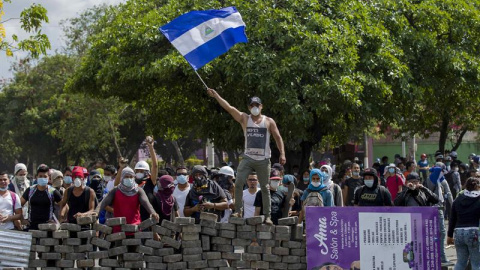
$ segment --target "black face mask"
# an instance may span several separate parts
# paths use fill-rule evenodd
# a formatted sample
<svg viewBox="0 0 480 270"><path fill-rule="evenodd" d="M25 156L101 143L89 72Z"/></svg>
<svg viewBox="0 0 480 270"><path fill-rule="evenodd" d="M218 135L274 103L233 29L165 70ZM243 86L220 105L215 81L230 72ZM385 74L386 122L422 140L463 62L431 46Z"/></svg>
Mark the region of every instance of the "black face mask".
<svg viewBox="0 0 480 270"><path fill-rule="evenodd" d="M135 182L139 185L146 181L147 178L139 179L135 178Z"/></svg>
<svg viewBox="0 0 480 270"><path fill-rule="evenodd" d="M222 189L228 190L232 187L232 183L229 179L229 177L225 175L221 175L219 179L218 183Z"/></svg>
<svg viewBox="0 0 480 270"><path fill-rule="evenodd" d="M205 186L208 182L207 178L204 176L200 176L202 177L195 177L195 184L197 188L199 188Z"/></svg>

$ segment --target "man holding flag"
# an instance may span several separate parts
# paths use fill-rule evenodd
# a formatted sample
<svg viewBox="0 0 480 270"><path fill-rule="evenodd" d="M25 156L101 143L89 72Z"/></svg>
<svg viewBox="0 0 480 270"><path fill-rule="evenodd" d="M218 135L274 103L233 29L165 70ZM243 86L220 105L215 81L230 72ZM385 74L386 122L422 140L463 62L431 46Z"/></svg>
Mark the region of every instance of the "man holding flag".
<svg viewBox="0 0 480 270"><path fill-rule="evenodd" d="M246 179L252 171L256 171L261 188L262 196L262 200L266 224L273 225L271 218L271 199L268 186L270 169L270 159L271 155L270 146L270 133L274 138L280 153L279 162L283 165L286 161L283 141L279 131L274 120L261 114L263 106L260 98L256 97L250 98L249 107L250 115L240 111L236 108L232 106L225 100L213 89L207 89L208 93L211 97L215 98L218 102L236 121L240 123L244 132L245 140L245 145L244 156L238 167L235 185L235 194L242 194ZM235 209L236 213L232 216L242 216L242 197L238 195L235 199Z"/></svg>

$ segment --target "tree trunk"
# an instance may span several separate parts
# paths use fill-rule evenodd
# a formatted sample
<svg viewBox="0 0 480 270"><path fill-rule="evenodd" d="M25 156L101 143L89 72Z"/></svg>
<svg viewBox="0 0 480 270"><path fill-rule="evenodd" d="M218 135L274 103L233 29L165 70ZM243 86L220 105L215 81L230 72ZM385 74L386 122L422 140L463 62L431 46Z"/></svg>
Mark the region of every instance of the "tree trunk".
<svg viewBox="0 0 480 270"><path fill-rule="evenodd" d="M174 148L178 158L177 161L178 162L177 166L184 166L185 163L184 158L177 141L175 140L171 142Z"/></svg>
<svg viewBox="0 0 480 270"><path fill-rule="evenodd" d="M300 142L300 150L286 150L286 163L284 166L285 174L290 174L294 165L298 165L301 171L309 167L309 161L313 145L311 142L305 141ZM279 152L276 148L272 150L272 154L271 163L278 163L279 159Z"/></svg>
<svg viewBox="0 0 480 270"><path fill-rule="evenodd" d="M451 150L452 151L456 151L459 147L461 144L463 140L464 135L465 135L468 130L467 128L464 128L460 134L460 135L457 140L454 146Z"/></svg>
<svg viewBox="0 0 480 270"><path fill-rule="evenodd" d="M221 163L225 162L223 156L223 151L217 148L214 148L215 155L218 157L218 166L216 167L222 167Z"/></svg>
<svg viewBox="0 0 480 270"><path fill-rule="evenodd" d="M448 133L449 129L448 131L449 122L447 118L447 117L443 116L442 121L440 129L439 147L439 151L442 153L444 153L446 141L447 141Z"/></svg>
<svg viewBox="0 0 480 270"><path fill-rule="evenodd" d="M226 152L228 156L228 161L232 163L235 167L238 167L238 157L239 155L235 152L237 151L228 151Z"/></svg>

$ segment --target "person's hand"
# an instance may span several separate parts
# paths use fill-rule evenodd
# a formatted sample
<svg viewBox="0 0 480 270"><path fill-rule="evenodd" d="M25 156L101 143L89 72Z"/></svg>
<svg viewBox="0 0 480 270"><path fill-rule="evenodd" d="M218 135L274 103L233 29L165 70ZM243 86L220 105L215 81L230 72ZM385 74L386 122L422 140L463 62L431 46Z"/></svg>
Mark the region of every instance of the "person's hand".
<svg viewBox="0 0 480 270"><path fill-rule="evenodd" d="M292 197L289 203L291 207L292 206L295 204L295 199L293 198Z"/></svg>
<svg viewBox="0 0 480 270"><path fill-rule="evenodd" d="M423 188L423 185L422 184L418 184L417 183L416 188L419 189Z"/></svg>
<svg viewBox="0 0 480 270"><path fill-rule="evenodd" d="M279 161L280 164L283 165L287 162L286 161L285 154L280 154Z"/></svg>
<svg viewBox="0 0 480 270"><path fill-rule="evenodd" d="M147 136L145 140L147 144L148 145L149 145L153 146L154 142L153 136Z"/></svg>
<svg viewBox="0 0 480 270"><path fill-rule="evenodd" d="M84 214L79 212L75 214L74 213L73 217L76 218L80 217L84 215Z"/></svg>
<svg viewBox="0 0 480 270"><path fill-rule="evenodd" d="M406 187L411 190L415 189L414 188L414 185L411 183L407 183Z"/></svg>
<svg viewBox="0 0 480 270"><path fill-rule="evenodd" d="M30 222L26 219L22 219L21 224L25 226L30 226Z"/></svg>
<svg viewBox="0 0 480 270"><path fill-rule="evenodd" d="M217 93L214 89L208 88L207 89L207 93L209 96L214 98L217 94Z"/></svg>
<svg viewBox="0 0 480 270"><path fill-rule="evenodd" d="M447 237L447 245L454 245L454 238L451 237Z"/></svg>
<svg viewBox="0 0 480 270"><path fill-rule="evenodd" d="M157 221L158 224L159 220L159 215L157 213L153 213L152 215L151 213L151 217Z"/></svg>
<svg viewBox="0 0 480 270"><path fill-rule="evenodd" d="M123 169L123 168L127 167L128 161L129 160L122 157L120 157L119 160L119 167Z"/></svg>
<svg viewBox="0 0 480 270"><path fill-rule="evenodd" d="M4 223L8 221L8 215L0 215L0 223Z"/></svg>
<svg viewBox="0 0 480 270"><path fill-rule="evenodd" d="M195 212L199 212L202 211L202 204L199 203L193 207L193 209Z"/></svg>
<svg viewBox="0 0 480 270"><path fill-rule="evenodd" d="M206 202L201 205L206 209L210 209L214 208L214 204L210 202Z"/></svg>

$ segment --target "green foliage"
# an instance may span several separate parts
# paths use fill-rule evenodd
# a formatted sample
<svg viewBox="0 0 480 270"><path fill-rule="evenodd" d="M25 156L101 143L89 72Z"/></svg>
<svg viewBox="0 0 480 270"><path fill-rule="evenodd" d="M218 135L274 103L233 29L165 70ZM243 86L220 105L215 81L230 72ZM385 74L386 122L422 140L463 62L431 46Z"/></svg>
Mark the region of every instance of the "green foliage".
<svg viewBox="0 0 480 270"><path fill-rule="evenodd" d="M21 28L28 33L33 34L25 39L21 40L14 34L12 35L13 43L9 43L4 39L6 35L3 24L6 21L1 21L3 13L3 2L0 0L0 50L5 51L7 56L13 56L13 51L18 50L28 51L33 58L37 58L42 54L46 54L46 50L51 48L49 40L47 36L41 32L42 23L48 23L49 21L47 14L47 10L42 6L34 3L29 7L23 10L20 15Z"/></svg>
<svg viewBox="0 0 480 270"><path fill-rule="evenodd" d="M400 60L404 52L390 39L389 32L372 14L377 12L370 2L360 1L230 1L224 5L235 5L240 12L246 24L249 43L237 45L228 52L199 71L209 86L214 88L233 105L244 111L249 96L259 95L264 102L264 113L276 120L288 149L297 150L304 144L312 146L320 142L323 136L328 135L336 142L343 142L350 139L350 134L360 133L375 123L390 123L397 113L389 107L395 103L394 92L407 84L408 68ZM207 97L198 79L184 59L158 31L158 27L188 11L216 8L220 8L225 1L132 1L108 11L98 25L104 30L88 38L91 45L74 76L67 86L70 90L84 93L97 94L104 97L117 96L126 101L134 101L148 112L147 124L150 130L173 139L193 133L200 138L213 138L217 147L226 150L234 150L243 147L243 134L238 124L211 99Z"/></svg>

